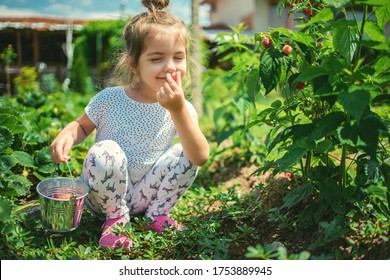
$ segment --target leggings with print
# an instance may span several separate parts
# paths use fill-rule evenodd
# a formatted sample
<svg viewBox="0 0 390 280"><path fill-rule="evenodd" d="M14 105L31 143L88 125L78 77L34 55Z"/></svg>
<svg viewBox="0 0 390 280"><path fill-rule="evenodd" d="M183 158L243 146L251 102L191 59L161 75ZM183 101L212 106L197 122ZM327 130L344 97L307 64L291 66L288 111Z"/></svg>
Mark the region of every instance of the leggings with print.
<svg viewBox="0 0 390 280"><path fill-rule="evenodd" d="M127 159L124 152L117 143L111 140L106 140L94 144L90 149L84 162L82 177L81 179L90 187L90 192L85 201L90 210L99 217L106 219L111 219L119 217L124 217L129 219L131 215L143 213L152 220L156 217L162 215L168 215L173 207L179 199L191 185L195 179L198 170L198 166L192 164L184 154L180 143L174 145L158 159L154 165L144 176L140 181L134 183L130 180L127 164Z"/></svg>

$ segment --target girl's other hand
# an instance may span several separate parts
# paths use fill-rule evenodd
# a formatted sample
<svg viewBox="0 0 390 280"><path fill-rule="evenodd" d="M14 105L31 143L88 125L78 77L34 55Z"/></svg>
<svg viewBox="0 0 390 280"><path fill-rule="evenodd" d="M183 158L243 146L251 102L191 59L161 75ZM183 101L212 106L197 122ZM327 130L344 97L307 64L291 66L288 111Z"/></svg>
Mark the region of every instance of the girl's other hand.
<svg viewBox="0 0 390 280"><path fill-rule="evenodd" d="M179 71L174 75L167 73L167 81L164 86L160 88L156 95L157 100L161 106L171 112L178 111L182 109L185 105L185 99L183 90L181 86L181 72Z"/></svg>

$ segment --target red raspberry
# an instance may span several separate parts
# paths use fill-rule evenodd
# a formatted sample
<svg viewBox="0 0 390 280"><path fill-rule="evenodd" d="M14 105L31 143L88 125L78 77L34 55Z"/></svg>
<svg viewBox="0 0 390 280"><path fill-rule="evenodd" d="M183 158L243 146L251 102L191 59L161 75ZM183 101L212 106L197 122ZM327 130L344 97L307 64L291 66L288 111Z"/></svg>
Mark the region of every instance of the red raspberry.
<svg viewBox="0 0 390 280"><path fill-rule="evenodd" d="M305 83L301 81L297 83L296 88L297 90L301 90L304 89L305 85Z"/></svg>
<svg viewBox="0 0 390 280"><path fill-rule="evenodd" d="M288 55L289 54L291 53L292 49L293 48L289 45L285 45L282 50L284 54Z"/></svg>
<svg viewBox="0 0 390 280"><path fill-rule="evenodd" d="M306 9L305 12L306 16L311 17L313 15L313 11L310 9Z"/></svg>
<svg viewBox="0 0 390 280"><path fill-rule="evenodd" d="M264 48L268 48L267 49L271 47L272 45L272 40L268 38L264 38L262 41L262 46L263 44Z"/></svg>

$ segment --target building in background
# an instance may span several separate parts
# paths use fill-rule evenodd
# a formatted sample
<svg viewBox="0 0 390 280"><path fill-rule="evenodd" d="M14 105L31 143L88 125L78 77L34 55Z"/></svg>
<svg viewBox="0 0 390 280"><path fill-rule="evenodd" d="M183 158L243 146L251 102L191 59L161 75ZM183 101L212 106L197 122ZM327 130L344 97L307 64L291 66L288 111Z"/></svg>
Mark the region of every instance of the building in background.
<svg viewBox="0 0 390 280"><path fill-rule="evenodd" d="M229 26L236 27L239 23L244 22L250 32L267 32L270 28L284 26L282 27L292 28L292 19L288 17L288 8L284 12L280 17L277 13L276 7L278 3L278 0L203 0L201 4L209 6L210 25L204 27L206 35L208 34L211 36L220 30L224 30L229 29Z"/></svg>
<svg viewBox="0 0 390 280"><path fill-rule="evenodd" d="M18 73L20 68L24 66L32 66L45 65L47 72L54 73L58 80L62 80L66 74L67 58L65 49L66 37L66 33L71 24L73 30L80 30L85 22L81 20L72 20L60 18L44 17L0 17L0 53L11 44L17 55L15 61L10 68L10 72L12 79ZM0 94L4 94L5 84L5 76L4 65L1 65L0 72Z"/></svg>

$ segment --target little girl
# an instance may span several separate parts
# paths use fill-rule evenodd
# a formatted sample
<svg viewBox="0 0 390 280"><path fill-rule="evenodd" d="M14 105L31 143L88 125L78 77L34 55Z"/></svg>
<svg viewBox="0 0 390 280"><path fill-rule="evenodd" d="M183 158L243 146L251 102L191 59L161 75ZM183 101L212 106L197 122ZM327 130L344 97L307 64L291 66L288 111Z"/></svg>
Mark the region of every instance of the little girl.
<svg viewBox="0 0 390 280"><path fill-rule="evenodd" d="M117 75L124 85L106 88L97 94L85 108L85 113L65 127L51 144L51 156L56 163L65 162L69 159L68 154L72 146L81 142L96 128L96 142L90 149L85 159L81 179L91 188L86 203L92 212L106 220L102 226L103 232L99 241L100 246L104 248L122 247L128 249L132 246L132 242L124 235L115 236L112 229L115 225L128 223L131 215L142 213L153 221L148 228L160 232L167 228L180 229L184 227L169 217L170 211L194 181L198 168L208 160L209 152L208 142L199 128L195 109L185 98L182 86L182 78L187 74L188 46L187 30L184 23L168 11L169 0L141 0L148 11L137 15L128 22L123 30L126 49L117 66ZM172 144L177 136L181 142ZM125 76L123 69L128 69Z"/></svg>

